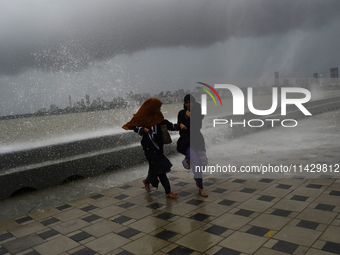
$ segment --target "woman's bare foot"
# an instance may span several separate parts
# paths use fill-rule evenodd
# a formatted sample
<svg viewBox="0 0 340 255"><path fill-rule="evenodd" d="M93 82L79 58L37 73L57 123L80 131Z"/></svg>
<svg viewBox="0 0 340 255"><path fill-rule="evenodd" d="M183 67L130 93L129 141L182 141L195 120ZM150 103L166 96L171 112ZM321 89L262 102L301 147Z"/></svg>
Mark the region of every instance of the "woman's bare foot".
<svg viewBox="0 0 340 255"><path fill-rule="evenodd" d="M166 194L166 197L169 198L175 199L179 197L179 194L171 192L168 194Z"/></svg>
<svg viewBox="0 0 340 255"><path fill-rule="evenodd" d="M151 192L150 184L146 184L146 182L147 181L143 180L143 184L145 185L145 189L147 192Z"/></svg>

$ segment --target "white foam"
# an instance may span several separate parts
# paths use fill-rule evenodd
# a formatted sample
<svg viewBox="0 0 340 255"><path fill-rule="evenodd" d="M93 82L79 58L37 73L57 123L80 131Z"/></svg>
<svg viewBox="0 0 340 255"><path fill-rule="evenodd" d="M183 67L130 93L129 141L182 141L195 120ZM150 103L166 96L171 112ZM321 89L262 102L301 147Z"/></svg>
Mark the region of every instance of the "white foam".
<svg viewBox="0 0 340 255"><path fill-rule="evenodd" d="M57 137L48 139L29 142L20 142L2 146L0 148L0 153L5 153L24 150L31 149L60 144L77 141L80 141L92 138L97 138L105 136L114 135L119 134L124 132L125 131L120 128L114 128L110 129L106 129L87 132L74 134L70 135L59 136Z"/></svg>

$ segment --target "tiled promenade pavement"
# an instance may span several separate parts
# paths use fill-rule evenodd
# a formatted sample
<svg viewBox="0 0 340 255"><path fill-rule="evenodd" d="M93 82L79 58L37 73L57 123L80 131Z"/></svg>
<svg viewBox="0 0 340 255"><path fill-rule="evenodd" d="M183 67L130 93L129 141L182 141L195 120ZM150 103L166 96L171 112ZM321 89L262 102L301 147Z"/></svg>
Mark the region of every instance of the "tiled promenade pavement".
<svg viewBox="0 0 340 255"><path fill-rule="evenodd" d="M258 174L248 175L240 174L223 176L226 178L218 178L213 175L204 181L209 198L200 197L193 180L185 169L177 163L169 175L173 191L181 194L177 200L166 199L162 187L149 193L146 192L140 179L87 196L17 218L0 222L0 254L41 255L69 254L80 255L103 254L210 254L250 254L263 255L304 254L317 255L340 254L340 180L327 173L306 173L275 175ZM225 151L225 161L235 165L262 163L275 165L304 164L315 163L333 165L340 163L340 111L314 116L310 119L298 121L303 130L278 128L257 133L231 140L223 147L212 150ZM218 162L217 154L213 157L210 152L212 164ZM270 147L264 146L271 138L272 143Z"/></svg>

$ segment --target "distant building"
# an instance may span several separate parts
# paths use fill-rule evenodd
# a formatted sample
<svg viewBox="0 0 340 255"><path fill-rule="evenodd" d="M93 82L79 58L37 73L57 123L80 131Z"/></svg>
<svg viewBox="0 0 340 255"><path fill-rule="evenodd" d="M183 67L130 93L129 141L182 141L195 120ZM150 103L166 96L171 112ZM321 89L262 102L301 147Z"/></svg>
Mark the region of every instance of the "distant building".
<svg viewBox="0 0 340 255"><path fill-rule="evenodd" d="M290 86L289 81L288 79L283 79L283 86L287 87Z"/></svg>
<svg viewBox="0 0 340 255"><path fill-rule="evenodd" d="M90 104L90 97L87 93L85 96L86 105L89 106Z"/></svg>
<svg viewBox="0 0 340 255"><path fill-rule="evenodd" d="M274 72L275 84L275 86L279 86L280 85L279 80L279 72Z"/></svg>
<svg viewBox="0 0 340 255"><path fill-rule="evenodd" d="M54 104L51 104L50 107L50 111L51 113L56 112L57 112L59 108Z"/></svg>
<svg viewBox="0 0 340 255"><path fill-rule="evenodd" d="M183 99L184 97L184 89L180 89L179 88L178 93L179 98Z"/></svg>
<svg viewBox="0 0 340 255"><path fill-rule="evenodd" d="M39 114L46 114L47 111L46 108L42 108L36 113Z"/></svg>
<svg viewBox="0 0 340 255"><path fill-rule="evenodd" d="M131 99L133 96L133 91L130 91L130 92L126 94L127 99Z"/></svg>
<svg viewBox="0 0 340 255"><path fill-rule="evenodd" d="M330 78L339 78L338 75L338 68L336 67L334 68L330 68Z"/></svg>
<svg viewBox="0 0 340 255"><path fill-rule="evenodd" d="M146 100L150 98L150 96L151 98L150 93L144 93L142 94L142 98L144 98Z"/></svg>
<svg viewBox="0 0 340 255"><path fill-rule="evenodd" d="M136 94L134 95L133 95L132 99L136 101L141 101L142 95L140 94Z"/></svg>
<svg viewBox="0 0 340 255"><path fill-rule="evenodd" d="M63 114L93 111L105 110L119 108L124 108L130 106L135 106L141 104L148 99L151 98L151 93L135 94L131 91L126 94L128 98L119 97L113 98L112 101L107 101L99 97L94 100L90 101L90 97L87 93L84 99L82 99L78 102L72 102L71 94L68 97L69 105L63 109L59 109L55 104L51 104L49 110L43 108L33 114L39 115L52 114ZM170 104L182 102L185 94L183 89L181 89L172 93L171 91L162 92L158 95L154 97L159 99L164 103ZM190 90L186 90L186 94L190 94Z"/></svg>

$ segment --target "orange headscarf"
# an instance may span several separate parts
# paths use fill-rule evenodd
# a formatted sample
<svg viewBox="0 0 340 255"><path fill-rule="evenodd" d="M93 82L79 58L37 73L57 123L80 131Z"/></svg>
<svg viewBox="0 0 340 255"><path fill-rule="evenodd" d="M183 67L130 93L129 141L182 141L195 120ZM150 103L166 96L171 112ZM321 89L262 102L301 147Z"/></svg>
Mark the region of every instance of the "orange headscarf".
<svg viewBox="0 0 340 255"><path fill-rule="evenodd" d="M125 124L122 128L126 130L131 130L138 126L148 127L149 128L160 123L164 120L164 116L160 110L162 103L159 99L153 98L151 98L144 102L143 104L138 111L129 122Z"/></svg>

